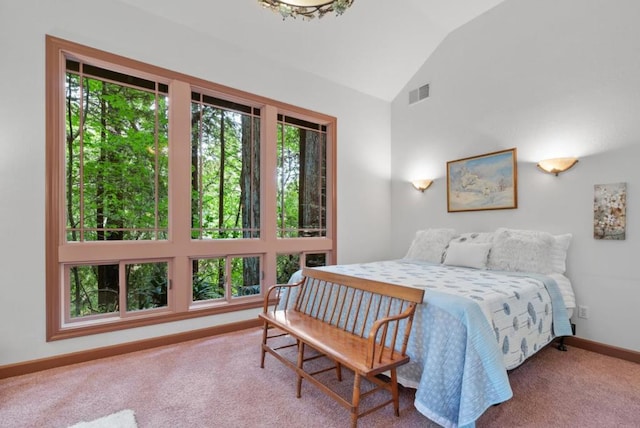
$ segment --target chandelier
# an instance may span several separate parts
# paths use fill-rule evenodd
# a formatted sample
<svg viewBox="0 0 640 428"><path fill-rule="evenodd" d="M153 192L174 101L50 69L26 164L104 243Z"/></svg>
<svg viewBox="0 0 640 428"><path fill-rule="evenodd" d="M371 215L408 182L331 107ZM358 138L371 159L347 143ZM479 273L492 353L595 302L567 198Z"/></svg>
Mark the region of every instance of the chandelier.
<svg viewBox="0 0 640 428"><path fill-rule="evenodd" d="M324 0L290 0L286 1L280 0L257 0L263 7L271 9L272 11L280 13L284 20L289 17L296 18L299 16L306 20L310 20L316 17L321 18L328 13L333 12L337 15L341 15L353 4L354 0L334 0L330 1Z"/></svg>

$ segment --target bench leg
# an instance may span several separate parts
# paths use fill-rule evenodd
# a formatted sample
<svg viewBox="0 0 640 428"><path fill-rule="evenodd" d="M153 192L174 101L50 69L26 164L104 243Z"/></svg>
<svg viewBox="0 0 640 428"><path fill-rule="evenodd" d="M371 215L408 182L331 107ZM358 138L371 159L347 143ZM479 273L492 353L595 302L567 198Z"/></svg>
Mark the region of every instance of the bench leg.
<svg viewBox="0 0 640 428"><path fill-rule="evenodd" d="M353 394L352 398L351 419L351 427L356 428L357 426L358 414L359 410L360 394L361 378L360 374L356 372L354 378Z"/></svg>
<svg viewBox="0 0 640 428"><path fill-rule="evenodd" d="M391 380L392 396L395 414L398 418L400 416L399 409L399 393L398 388L396 368L390 369Z"/></svg>
<svg viewBox="0 0 640 428"><path fill-rule="evenodd" d="M268 330L268 326L267 322L264 322L263 336L261 350L261 363L260 367L264 369L265 361L265 356L266 354L265 347L267 344Z"/></svg>
<svg viewBox="0 0 640 428"><path fill-rule="evenodd" d="M303 370L304 358L304 350L305 344L299 340L297 341L298 347L298 352L297 367L301 370ZM302 381L303 379L302 375L298 374L297 377L297 398L300 398L301 396Z"/></svg>

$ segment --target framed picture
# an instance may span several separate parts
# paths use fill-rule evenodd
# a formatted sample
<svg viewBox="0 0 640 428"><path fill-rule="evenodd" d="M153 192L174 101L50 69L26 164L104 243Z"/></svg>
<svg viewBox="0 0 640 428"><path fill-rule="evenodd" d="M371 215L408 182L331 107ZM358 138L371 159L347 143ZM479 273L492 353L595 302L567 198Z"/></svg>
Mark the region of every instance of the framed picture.
<svg viewBox="0 0 640 428"><path fill-rule="evenodd" d="M611 184L594 185L594 238L600 240L625 240L626 236L626 210L627 188L626 183L615 183Z"/></svg>
<svg viewBox="0 0 640 428"><path fill-rule="evenodd" d="M510 149L467 158L447 162L447 204L448 212L506 209L517 209L517 171L516 148Z"/></svg>

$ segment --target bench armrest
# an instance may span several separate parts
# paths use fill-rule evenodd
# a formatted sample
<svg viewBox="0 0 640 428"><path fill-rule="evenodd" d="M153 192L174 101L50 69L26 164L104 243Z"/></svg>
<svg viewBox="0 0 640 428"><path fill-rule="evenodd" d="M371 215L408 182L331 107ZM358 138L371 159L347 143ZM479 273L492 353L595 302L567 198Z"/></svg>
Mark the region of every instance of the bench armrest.
<svg viewBox="0 0 640 428"><path fill-rule="evenodd" d="M263 313L268 311L269 304L272 300L270 299L275 299L276 304L280 301L280 297L284 289L285 290L290 290L294 288L299 287L304 283L304 279L296 283L290 284L277 284L270 286L264 298Z"/></svg>
<svg viewBox="0 0 640 428"><path fill-rule="evenodd" d="M396 350L396 341L401 320L407 319L402 340L401 354L404 355L406 350L416 307L416 303L410 303L403 312L397 315L380 318L374 322L370 330L368 338L369 343L367 355L367 364L372 368L377 356L380 362L386 344L389 326L395 321L394 331L391 336L393 338L392 342L388 347L393 355ZM382 329L380 338L377 337Z"/></svg>

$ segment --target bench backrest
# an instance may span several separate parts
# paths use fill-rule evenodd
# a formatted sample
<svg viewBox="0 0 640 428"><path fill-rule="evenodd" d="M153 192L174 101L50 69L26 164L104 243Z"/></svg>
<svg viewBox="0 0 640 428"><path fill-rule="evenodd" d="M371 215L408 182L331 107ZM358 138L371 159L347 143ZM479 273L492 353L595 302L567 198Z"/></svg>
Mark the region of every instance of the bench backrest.
<svg viewBox="0 0 640 428"><path fill-rule="evenodd" d="M416 305L423 301L424 290L410 287L359 278L311 268L303 269L304 281L296 296L295 309L342 330L360 337L367 337L371 343L371 355L367 356L372 365L375 360L382 360L384 351L393 359L396 352L401 356L405 354ZM392 317L403 318L381 326L376 325L376 321Z"/></svg>

